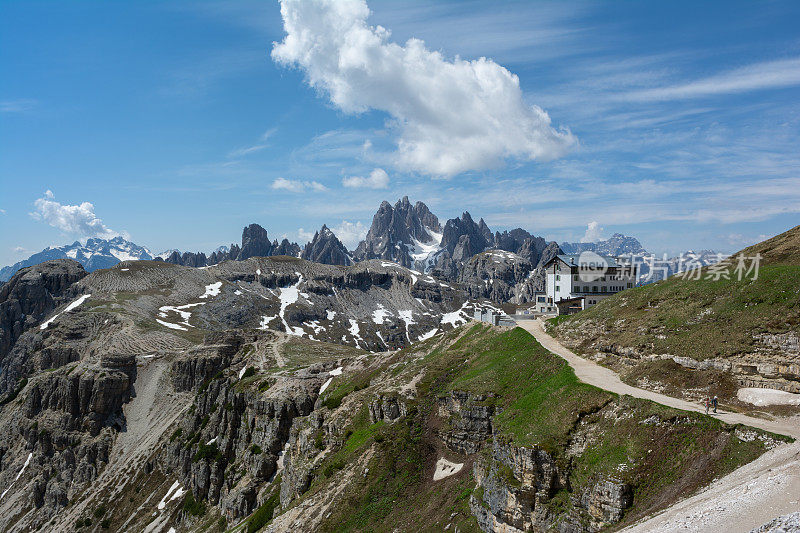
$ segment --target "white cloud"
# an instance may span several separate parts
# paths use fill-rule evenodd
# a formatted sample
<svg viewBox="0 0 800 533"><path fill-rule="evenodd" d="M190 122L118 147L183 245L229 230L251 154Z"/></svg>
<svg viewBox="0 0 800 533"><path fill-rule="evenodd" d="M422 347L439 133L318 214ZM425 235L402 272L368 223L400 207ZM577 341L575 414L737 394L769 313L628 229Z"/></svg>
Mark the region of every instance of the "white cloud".
<svg viewBox="0 0 800 533"><path fill-rule="evenodd" d="M731 94L756 90L771 89L800 85L800 58L786 59L759 63L742 67L684 84L643 90L629 93L626 98L645 101L683 99L710 96L720 94Z"/></svg>
<svg viewBox="0 0 800 533"><path fill-rule="evenodd" d="M249 155L263 150L269 147L271 145L267 142L276 132L278 128L271 128L261 135L257 143L235 149L228 153L228 158L237 158Z"/></svg>
<svg viewBox="0 0 800 533"><path fill-rule="evenodd" d="M5 209L0 209L0 215L5 215L6 213Z"/></svg>
<svg viewBox="0 0 800 533"><path fill-rule="evenodd" d="M369 177L352 176L343 178L342 183L345 187L352 188L387 189L389 182L389 177L385 170L377 168L370 172Z"/></svg>
<svg viewBox="0 0 800 533"><path fill-rule="evenodd" d="M342 243L346 246L348 250L354 250L358 245L360 241L364 239L369 228L359 221L354 223L344 220L338 226L331 228L333 232Z"/></svg>
<svg viewBox="0 0 800 533"><path fill-rule="evenodd" d="M397 167L431 175L450 176L462 172L499 166L507 157L524 160L557 158L566 153L577 141L569 131L554 129L547 113L539 107L524 102L518 77L486 57L468 62L459 58L447 61L441 53L428 50L422 40L410 39L403 46L389 40L390 32L381 26L369 27L366 21L370 13L365 1L338 2L333 0L282 0L281 9L286 35L282 42L273 44L272 58L279 63L304 69L310 86L327 93L334 105L350 114L379 109L393 116L392 126L398 134L396 160Z"/></svg>
<svg viewBox="0 0 800 533"><path fill-rule="evenodd" d="M27 249L21 246L17 246L13 248L13 252L19 254L20 254L24 253L28 251Z"/></svg>
<svg viewBox="0 0 800 533"><path fill-rule="evenodd" d="M63 205L55 201L53 191L47 190L42 198L37 199L35 203L36 211L29 214L35 219L43 221L56 228L66 233L86 237L110 238L119 234L109 228L95 215L93 203L84 202L79 205Z"/></svg>
<svg viewBox="0 0 800 533"><path fill-rule="evenodd" d="M299 242L302 243L307 242L311 242L316 232L311 231L307 231L300 227L297 232Z"/></svg>
<svg viewBox="0 0 800 533"><path fill-rule="evenodd" d="M585 243L596 242L602 239L603 228L598 225L600 224L596 221L592 221L588 223L586 231L580 242Z"/></svg>
<svg viewBox="0 0 800 533"><path fill-rule="evenodd" d="M292 180L280 177L273 181L271 187L276 190L284 190L297 193L303 192L309 190L317 192L321 192L327 190L325 186L316 181L310 181Z"/></svg>

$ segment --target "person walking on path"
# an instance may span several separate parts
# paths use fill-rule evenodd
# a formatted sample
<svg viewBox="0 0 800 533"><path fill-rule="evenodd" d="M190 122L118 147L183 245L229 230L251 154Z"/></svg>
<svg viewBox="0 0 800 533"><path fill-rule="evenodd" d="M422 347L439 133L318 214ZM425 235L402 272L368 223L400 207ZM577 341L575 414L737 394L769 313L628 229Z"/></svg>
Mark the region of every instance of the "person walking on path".
<svg viewBox="0 0 800 533"><path fill-rule="evenodd" d="M713 413L717 413L718 399L716 395L715 395L712 401L713 409Z"/></svg>
<svg viewBox="0 0 800 533"><path fill-rule="evenodd" d="M709 398L707 397L706 396L704 403L705 401L705 412L707 416L709 414L710 402Z"/></svg>

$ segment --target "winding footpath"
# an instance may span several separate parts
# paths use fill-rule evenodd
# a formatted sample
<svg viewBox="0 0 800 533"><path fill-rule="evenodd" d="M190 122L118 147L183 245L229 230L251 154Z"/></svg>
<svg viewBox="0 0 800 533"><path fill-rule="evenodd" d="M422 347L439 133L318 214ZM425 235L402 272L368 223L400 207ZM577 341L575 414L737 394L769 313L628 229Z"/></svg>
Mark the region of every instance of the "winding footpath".
<svg viewBox="0 0 800 533"><path fill-rule="evenodd" d="M746 533L776 517L800 510L800 418L777 420L768 420L730 412L719 412L713 416L729 424L742 424L793 437L798 440L794 443L780 446L764 454L759 458L713 483L701 492L678 503L656 515L623 530L629 533L707 532ZM624 384L614 371L576 355L543 330L543 322L539 320L517 320L518 325L533 335L540 344L569 363L580 380L612 392L650 400L673 408L704 413L705 406Z"/></svg>

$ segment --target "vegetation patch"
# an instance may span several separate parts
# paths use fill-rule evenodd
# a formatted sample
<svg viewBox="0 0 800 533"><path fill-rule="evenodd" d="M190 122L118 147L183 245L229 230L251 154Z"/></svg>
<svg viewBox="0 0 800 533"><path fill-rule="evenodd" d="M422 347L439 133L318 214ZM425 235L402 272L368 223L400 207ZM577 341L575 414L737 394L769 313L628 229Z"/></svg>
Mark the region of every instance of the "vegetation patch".
<svg viewBox="0 0 800 533"><path fill-rule="evenodd" d="M201 500L195 499L192 491L190 491L185 498L183 504L183 511L192 516L198 517L205 515L207 510L205 502Z"/></svg>
<svg viewBox="0 0 800 533"><path fill-rule="evenodd" d="M273 517L275 510L280 504L280 475L272 482L273 488L270 494L263 504L262 503L246 522L246 529L247 533L255 533L269 523Z"/></svg>

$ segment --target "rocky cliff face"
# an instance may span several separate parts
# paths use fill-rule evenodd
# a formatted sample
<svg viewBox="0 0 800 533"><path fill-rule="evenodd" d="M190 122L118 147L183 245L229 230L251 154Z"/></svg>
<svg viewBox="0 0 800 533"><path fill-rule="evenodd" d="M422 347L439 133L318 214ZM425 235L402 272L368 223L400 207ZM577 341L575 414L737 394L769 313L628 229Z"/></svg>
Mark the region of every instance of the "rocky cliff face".
<svg viewBox="0 0 800 533"><path fill-rule="evenodd" d="M335 265L349 265L353 263L349 253L345 247L330 229L323 225L320 231L316 232L311 242L307 244L302 253L301 258L314 262L319 263Z"/></svg>
<svg viewBox="0 0 800 533"><path fill-rule="evenodd" d="M266 257L272 255L273 247L266 230L258 224L251 224L244 228L242 234L242 244L241 249L236 259L240 261L253 257Z"/></svg>
<svg viewBox="0 0 800 533"><path fill-rule="evenodd" d="M512 252L499 249L493 249L474 255L458 270L458 281L470 298L484 298L501 303L510 302L521 304L532 301L535 293L543 291L545 283L544 265L561 252L557 244L552 242L539 251L531 251L530 246L536 241L526 237L518 249L524 256ZM537 263L531 263L525 256L537 257Z"/></svg>
<svg viewBox="0 0 800 533"><path fill-rule="evenodd" d="M516 301L516 287L527 279L533 269L530 262L514 253L501 250L490 250L475 255L466 262L460 270L458 282L463 285L468 295L473 298L486 298L496 302L503 302Z"/></svg>
<svg viewBox="0 0 800 533"><path fill-rule="evenodd" d="M56 308L75 296L76 292L72 288L73 284L85 276L86 272L80 264L72 260L63 259L49 261L20 270L9 282L0 287L0 395L9 389L8 383L11 372L8 368L9 363L6 359L13 346L22 334L42 322L46 316ZM16 376L10 378L15 380Z"/></svg>

